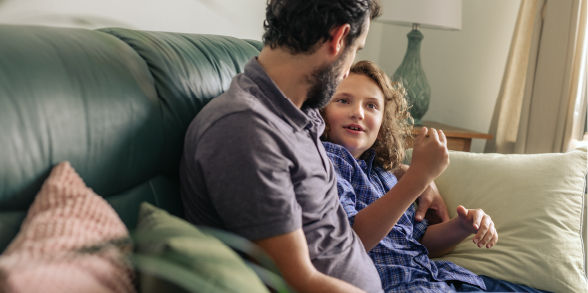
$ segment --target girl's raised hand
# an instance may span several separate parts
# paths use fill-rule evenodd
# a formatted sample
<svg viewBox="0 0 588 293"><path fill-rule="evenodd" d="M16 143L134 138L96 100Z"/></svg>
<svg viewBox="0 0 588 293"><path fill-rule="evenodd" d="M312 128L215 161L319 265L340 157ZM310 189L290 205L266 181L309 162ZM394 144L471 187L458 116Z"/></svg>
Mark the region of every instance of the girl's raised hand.
<svg viewBox="0 0 588 293"><path fill-rule="evenodd" d="M426 177L428 181L431 181L438 177L447 167L449 163L449 156L447 146L447 141L445 135L442 130L430 129L423 127L414 140L412 160L410 168L414 168L415 172Z"/></svg>
<svg viewBox="0 0 588 293"><path fill-rule="evenodd" d="M467 232L476 234L473 239L474 244L481 248L482 247L491 248L498 242L498 234L495 228L495 226L490 216L486 214L482 209L467 209L461 205L457 207L457 212L461 226Z"/></svg>

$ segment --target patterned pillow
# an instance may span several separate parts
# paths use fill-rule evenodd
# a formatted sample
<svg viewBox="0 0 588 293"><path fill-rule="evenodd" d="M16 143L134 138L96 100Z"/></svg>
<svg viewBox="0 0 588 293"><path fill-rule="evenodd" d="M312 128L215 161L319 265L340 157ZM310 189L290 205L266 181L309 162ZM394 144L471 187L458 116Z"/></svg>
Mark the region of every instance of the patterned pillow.
<svg viewBox="0 0 588 293"><path fill-rule="evenodd" d="M132 271L125 260L123 250L113 245L103 245L107 242L128 237L127 229L111 206L101 197L88 188L76 172L68 162L63 162L53 168L31 206L18 234L0 257L0 292L134 292ZM81 249L97 245L101 248L91 253Z"/></svg>

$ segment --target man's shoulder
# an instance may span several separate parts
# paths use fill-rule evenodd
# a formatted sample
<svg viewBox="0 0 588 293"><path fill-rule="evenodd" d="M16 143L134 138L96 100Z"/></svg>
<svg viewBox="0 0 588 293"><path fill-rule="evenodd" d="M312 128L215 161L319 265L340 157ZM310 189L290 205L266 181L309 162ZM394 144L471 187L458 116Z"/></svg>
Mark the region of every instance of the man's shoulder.
<svg viewBox="0 0 588 293"><path fill-rule="evenodd" d="M235 94L230 92L226 92L213 99L196 115L195 119L200 123L206 124L207 121L215 121L224 117L240 113L255 113L260 111L259 109L261 106L259 101L251 94L244 92L240 92Z"/></svg>
<svg viewBox="0 0 588 293"><path fill-rule="evenodd" d="M238 74L232 81L228 89L223 93L217 97L212 99L202 110L197 116L202 116L206 115L211 116L222 116L233 113L245 111L254 111L259 108L262 104L259 98L260 92L256 85L248 77L243 74Z"/></svg>
<svg viewBox="0 0 588 293"><path fill-rule="evenodd" d="M259 98L256 92L251 90L246 90L238 86L234 86L234 81L229 90L217 97L212 99L196 116L190 125L190 129L197 130L194 135L199 136L201 135L220 121L231 124L249 124L271 121L265 117L275 115L270 111Z"/></svg>

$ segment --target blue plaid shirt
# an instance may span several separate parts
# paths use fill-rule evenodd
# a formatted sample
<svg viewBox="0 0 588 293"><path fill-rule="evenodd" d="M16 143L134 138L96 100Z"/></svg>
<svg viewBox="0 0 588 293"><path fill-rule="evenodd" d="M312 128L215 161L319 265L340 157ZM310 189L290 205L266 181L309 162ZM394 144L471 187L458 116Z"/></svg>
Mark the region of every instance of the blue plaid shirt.
<svg viewBox="0 0 588 293"><path fill-rule="evenodd" d="M428 226L426 220L417 223L414 219L416 207L414 203L401 217L388 235L379 242L369 253L380 275L384 291L405 292L448 292L453 291L447 283L462 282L486 288L483 281L480 277L466 269L448 261L431 260L428 256L428 250L419 241L423 236ZM361 210L385 194L397 183L397 178L391 173L377 166L372 165L374 158L373 152L367 161L363 160L356 160L343 146L323 141L324 146L337 174L337 184L340 201L348 216L350 223L353 225L355 215Z"/></svg>

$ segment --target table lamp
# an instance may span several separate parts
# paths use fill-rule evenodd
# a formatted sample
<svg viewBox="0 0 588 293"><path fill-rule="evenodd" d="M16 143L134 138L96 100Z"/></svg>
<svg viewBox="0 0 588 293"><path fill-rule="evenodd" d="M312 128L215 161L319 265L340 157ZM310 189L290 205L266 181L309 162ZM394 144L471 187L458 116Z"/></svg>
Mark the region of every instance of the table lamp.
<svg viewBox="0 0 588 293"><path fill-rule="evenodd" d="M452 30L461 30L461 0L382 0L383 15L378 19L379 22L413 26L412 29L407 35L408 41L407 51L401 64L395 72L392 78L395 81L401 81L407 92L406 99L411 107L410 112L417 126L421 124L421 119L428 109L430 100L431 90L422 67L420 59L420 44L423 38L423 34L419 31L419 27Z"/></svg>

